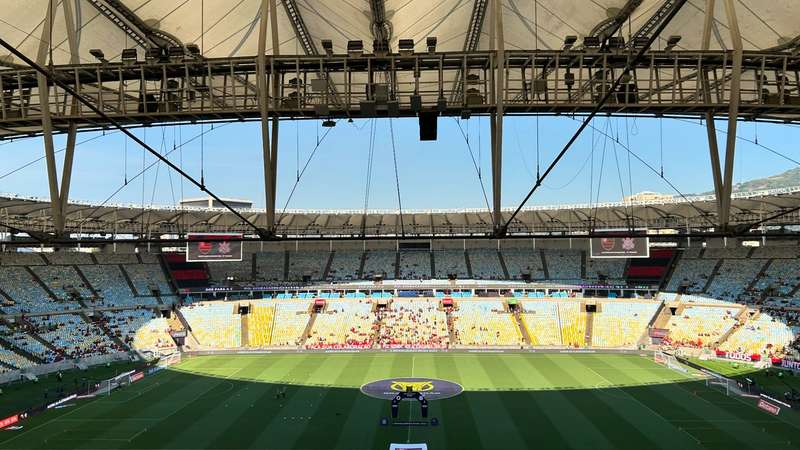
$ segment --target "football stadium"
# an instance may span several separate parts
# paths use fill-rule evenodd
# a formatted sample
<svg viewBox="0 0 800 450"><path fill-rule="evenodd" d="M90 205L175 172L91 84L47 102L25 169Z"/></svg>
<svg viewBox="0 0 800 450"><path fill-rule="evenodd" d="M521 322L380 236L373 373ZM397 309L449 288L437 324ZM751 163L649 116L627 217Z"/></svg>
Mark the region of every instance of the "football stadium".
<svg viewBox="0 0 800 450"><path fill-rule="evenodd" d="M783 0L0 0L0 449L800 449L800 90L800 1Z"/></svg>

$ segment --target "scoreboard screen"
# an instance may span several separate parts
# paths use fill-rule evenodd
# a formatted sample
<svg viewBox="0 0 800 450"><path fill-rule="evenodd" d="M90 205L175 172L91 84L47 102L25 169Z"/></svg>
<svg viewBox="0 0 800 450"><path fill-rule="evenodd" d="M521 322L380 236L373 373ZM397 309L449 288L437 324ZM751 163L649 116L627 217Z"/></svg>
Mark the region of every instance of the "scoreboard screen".
<svg viewBox="0 0 800 450"><path fill-rule="evenodd" d="M643 237L608 236L606 237L594 237L590 239L590 252L591 258L649 258L649 238Z"/></svg>
<svg viewBox="0 0 800 450"><path fill-rule="evenodd" d="M189 233L186 251L186 258L187 262L204 262L227 261L242 261L242 234Z"/></svg>

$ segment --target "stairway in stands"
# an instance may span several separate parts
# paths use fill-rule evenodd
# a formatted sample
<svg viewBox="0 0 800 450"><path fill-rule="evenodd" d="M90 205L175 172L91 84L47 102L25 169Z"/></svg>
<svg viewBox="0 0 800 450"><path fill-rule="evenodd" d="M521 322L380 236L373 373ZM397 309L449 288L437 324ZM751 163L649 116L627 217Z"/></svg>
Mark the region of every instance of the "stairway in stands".
<svg viewBox="0 0 800 450"><path fill-rule="evenodd" d="M249 314L241 315L241 347L245 347L249 346Z"/></svg>
<svg viewBox="0 0 800 450"><path fill-rule="evenodd" d="M309 315L309 319L299 342L299 347L304 347L313 327L318 314L312 309Z"/></svg>
<svg viewBox="0 0 800 450"><path fill-rule="evenodd" d="M544 278L545 280L549 280L550 276L544 251L540 249L539 251L538 249L539 256L541 260L542 267ZM531 277L535 276L531 273Z"/></svg>
<svg viewBox="0 0 800 450"><path fill-rule="evenodd" d="M530 346L532 345L532 341L529 333L527 328L522 321L520 315L519 311L514 311L512 315L516 324L519 329L525 345Z"/></svg>
<svg viewBox="0 0 800 450"><path fill-rule="evenodd" d="M593 324L595 313L593 312L586 312L586 319L585 340L584 345L587 347L591 347L592 343ZM580 307L585 311L585 305L583 302Z"/></svg>
<svg viewBox="0 0 800 450"><path fill-rule="evenodd" d="M467 270L468 278L470 279L474 279L473 271L471 263L469 256L468 251L464 250L464 256Z"/></svg>
<svg viewBox="0 0 800 450"><path fill-rule="evenodd" d="M709 288L713 282L713 281L724 261L724 259L720 258L715 265L712 271L707 280L707 281L702 290L703 293L706 293Z"/></svg>
<svg viewBox="0 0 800 450"><path fill-rule="evenodd" d="M85 314L81 312L79 315L86 323L91 325L96 326L102 330L107 336L110 339L120 347L118 348L129 351L130 350L129 346L125 343L114 333L108 328L104 320L102 320L105 317L98 311L94 311L95 317L101 320L93 321Z"/></svg>
<svg viewBox="0 0 800 450"><path fill-rule="evenodd" d="M501 251L498 248L497 253L500 263L500 265L504 275L504 279L509 280L510 276L503 256Z"/></svg>
<svg viewBox="0 0 800 450"><path fill-rule="evenodd" d="M124 265L120 264L118 266L126 282L126 283L133 294L134 296L138 296L140 295L137 291L129 275L125 269Z"/></svg>
<svg viewBox="0 0 800 450"><path fill-rule="evenodd" d="M53 301L60 301L56 295L44 281L28 266L24 266L24 268L28 273L39 285L48 295Z"/></svg>
<svg viewBox="0 0 800 450"><path fill-rule="evenodd" d="M331 267L335 256L335 251L331 251L330 253L329 251L329 256L323 272L322 279L323 280L327 280L329 276Z"/></svg>

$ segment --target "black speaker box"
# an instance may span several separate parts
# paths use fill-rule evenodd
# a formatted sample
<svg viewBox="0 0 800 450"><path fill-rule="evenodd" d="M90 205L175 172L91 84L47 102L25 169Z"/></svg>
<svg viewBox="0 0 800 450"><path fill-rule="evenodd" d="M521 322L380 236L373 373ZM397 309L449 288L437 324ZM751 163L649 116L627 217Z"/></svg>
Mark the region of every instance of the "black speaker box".
<svg viewBox="0 0 800 450"><path fill-rule="evenodd" d="M437 140L437 132L438 114L435 112L419 112L419 123L420 141L433 141Z"/></svg>

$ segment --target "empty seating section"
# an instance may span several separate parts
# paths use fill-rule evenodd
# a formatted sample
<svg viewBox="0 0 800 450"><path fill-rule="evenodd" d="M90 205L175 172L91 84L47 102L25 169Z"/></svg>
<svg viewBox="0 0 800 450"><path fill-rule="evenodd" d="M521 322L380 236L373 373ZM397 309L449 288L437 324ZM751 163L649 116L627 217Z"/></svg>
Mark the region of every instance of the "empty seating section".
<svg viewBox="0 0 800 450"><path fill-rule="evenodd" d="M102 314L108 330L130 347L133 345L137 332L149 322L156 319L159 316L151 310L143 309L131 309L133 310L113 311L107 311Z"/></svg>
<svg viewBox="0 0 800 450"><path fill-rule="evenodd" d="M55 361L57 356L54 352L37 340L28 334L18 329L15 331L3 325L0 325L0 336L4 337L6 340L14 346L25 351L30 354L42 359L46 363Z"/></svg>
<svg viewBox="0 0 800 450"><path fill-rule="evenodd" d="M45 263L44 259L37 253L17 252L0 253L0 265L7 266L23 266L44 265Z"/></svg>
<svg viewBox="0 0 800 450"><path fill-rule="evenodd" d="M252 266L252 260L245 255L244 259L241 261L227 261L209 262L207 265L212 280L219 282L232 278L239 280L248 281L253 279Z"/></svg>
<svg viewBox="0 0 800 450"><path fill-rule="evenodd" d="M756 247L751 257L754 258L768 258L791 259L795 259L800 257L800 247L796 246L767 246L763 247Z"/></svg>
<svg viewBox="0 0 800 450"><path fill-rule="evenodd" d="M550 301L530 301L528 302L522 302L522 311L520 315L521 320L530 338L532 346L561 346L562 344L557 303Z"/></svg>
<svg viewBox="0 0 800 450"><path fill-rule="evenodd" d="M714 307L696 306L694 307L686 307L670 318L667 324L669 342L675 345L699 347L707 347L716 342L736 324L736 316L741 310L737 308L725 307Z"/></svg>
<svg viewBox="0 0 800 450"><path fill-rule="evenodd" d="M756 319L739 326L720 346L721 351L743 352L747 354L757 354L768 355L782 352L785 346L794 341L795 335L786 324L779 320L775 320L768 314L762 313Z"/></svg>
<svg viewBox="0 0 800 450"><path fill-rule="evenodd" d="M200 345L211 348L233 348L241 346L241 316L233 313L233 303L215 302L199 302L182 308L181 312L189 324L192 332Z"/></svg>
<svg viewBox="0 0 800 450"><path fill-rule="evenodd" d="M30 317L29 321L35 328L38 335L43 339L62 351L66 358L73 359L108 354L123 350L110 340L100 328L83 320L80 316L73 314Z"/></svg>
<svg viewBox="0 0 800 450"><path fill-rule="evenodd" d="M63 251L56 251L58 252L44 253L42 254L48 261L52 265L64 265L87 264L93 264L94 262L90 254L85 252Z"/></svg>
<svg viewBox="0 0 800 450"><path fill-rule="evenodd" d="M586 324L586 313L578 302L560 302L558 305L558 310L561 327L561 332L563 345L573 347L581 347L585 346Z"/></svg>
<svg viewBox="0 0 800 450"><path fill-rule="evenodd" d="M592 336L592 346L609 348L624 347L635 347L643 336L649 323L658 308L658 302L650 302L644 303L611 301L601 303L598 313L593 315Z"/></svg>
<svg viewBox="0 0 800 450"><path fill-rule="evenodd" d="M574 250L567 250L545 249L544 253L550 279L568 282L581 280L581 252Z"/></svg>
<svg viewBox="0 0 800 450"><path fill-rule="evenodd" d="M716 299L704 294L683 294L681 297L681 303L694 304L698 304L713 305L717 304L722 305L730 305L730 302L725 301Z"/></svg>
<svg viewBox="0 0 800 450"><path fill-rule="evenodd" d="M93 254L98 264L138 264L139 260L136 254L132 253L113 253L99 252Z"/></svg>
<svg viewBox="0 0 800 450"><path fill-rule="evenodd" d="M468 273L464 250L441 250L439 251L434 251L434 256L436 272L436 278L443 279L447 279L450 274L454 274L460 279L468 278Z"/></svg>
<svg viewBox="0 0 800 450"><path fill-rule="evenodd" d="M426 251L400 251L400 279L410 280L413 279L426 279L431 277L431 261L430 252Z"/></svg>
<svg viewBox="0 0 800 450"><path fill-rule="evenodd" d="M587 258L586 265L586 280L598 280L602 276L606 277L608 281L620 282L624 281L624 272L626 263L626 259L609 259Z"/></svg>
<svg viewBox="0 0 800 450"><path fill-rule="evenodd" d="M70 292L76 292L83 298L89 298L94 296L91 291L86 285L72 266L35 266L31 268L35 274L39 277L58 298L66 300L70 298Z"/></svg>
<svg viewBox="0 0 800 450"><path fill-rule="evenodd" d="M456 342L462 345L475 346L518 346L522 344L522 338L520 330L511 314L503 312L504 308L501 301L460 301L458 305L458 309L452 313Z"/></svg>
<svg viewBox="0 0 800 450"><path fill-rule="evenodd" d="M765 260L755 259L725 259L719 268L711 283L706 291L708 295L716 299L735 302L747 287L756 277L766 262Z"/></svg>
<svg viewBox="0 0 800 450"><path fill-rule="evenodd" d="M382 274L387 279L395 279L396 251L380 250L366 251L363 278L366 279L370 279L377 275Z"/></svg>
<svg viewBox="0 0 800 450"><path fill-rule="evenodd" d="M305 345L308 348L368 348L372 346L375 331L374 329L376 317L372 312L372 303L368 300L350 300L346 301L332 301L327 303L324 312L317 314L313 327Z"/></svg>
<svg viewBox="0 0 800 450"><path fill-rule="evenodd" d="M26 358L25 358L10 350L0 347L0 362L12 366L17 369L25 369L31 367L36 364ZM0 365L0 372L11 370Z"/></svg>
<svg viewBox="0 0 800 450"><path fill-rule="evenodd" d="M99 301L106 306L134 306L140 304L146 304L155 305L158 303L152 298L136 298L130 289L118 265L94 265L92 266L79 266L80 269L92 285L99 296Z"/></svg>
<svg viewBox="0 0 800 450"><path fill-rule="evenodd" d="M739 259L746 258L751 248L740 246L742 247L719 248L706 248L702 258L715 259Z"/></svg>
<svg viewBox="0 0 800 450"><path fill-rule="evenodd" d="M789 295L800 283L800 261L793 259L775 259L767 269L762 277L759 278L755 285L755 288L762 291L773 287L778 295Z"/></svg>
<svg viewBox="0 0 800 450"><path fill-rule="evenodd" d="M63 300L53 301L35 279L22 267L0 267L0 289L7 293L15 303L14 305L3 305L3 310L9 313L21 313L26 312L31 313L54 312L79 309L80 305L76 302Z"/></svg>
<svg viewBox="0 0 800 450"><path fill-rule="evenodd" d="M258 279L268 281L280 281L284 280L284 270L285 252L260 252L256 254L257 277Z"/></svg>
<svg viewBox="0 0 800 450"><path fill-rule="evenodd" d="M334 281L344 281L357 280L360 267L361 259L363 252L359 251L346 251L336 250L334 255L328 275L328 279Z"/></svg>
<svg viewBox="0 0 800 450"><path fill-rule="evenodd" d="M508 249L502 251L505 264L511 279L521 280L524 274L529 274L532 280L540 280L545 278L542 266L541 253L537 250Z"/></svg>
<svg viewBox="0 0 800 450"><path fill-rule="evenodd" d="M702 292L718 260L706 259L687 259L685 254L680 260L675 268L667 288L667 291L676 292L680 286L686 285L686 292L693 293Z"/></svg>
<svg viewBox="0 0 800 450"><path fill-rule="evenodd" d="M491 249L477 249L468 251L468 253L474 278L479 279L499 280L505 278L498 254L497 250Z"/></svg>
<svg viewBox="0 0 800 450"><path fill-rule="evenodd" d="M397 300L392 301L387 310L380 313L381 322L378 345L382 348L445 348L448 343L447 317L445 312L439 309L439 302L433 299L425 300Z"/></svg>
<svg viewBox="0 0 800 450"><path fill-rule="evenodd" d="M145 253L138 253L139 258L141 259L141 263L146 264L159 264L159 255L157 254L143 252Z"/></svg>
<svg viewBox="0 0 800 450"><path fill-rule="evenodd" d="M151 288L159 289L162 296L172 294L172 289L164 274L160 264L133 264L131 265L125 265L124 268L136 290L138 294L148 296L152 295Z"/></svg>
<svg viewBox="0 0 800 450"><path fill-rule="evenodd" d="M174 341L169 334L170 328L168 318L159 317L149 320L136 330L131 347L137 351L145 351L169 353L177 349Z"/></svg>
<svg viewBox="0 0 800 450"><path fill-rule="evenodd" d="M309 312L310 302L293 300L294 301L284 301L276 303L276 311L271 341L271 345L276 346L295 346L299 345L304 337L303 334L308 324L310 317Z"/></svg>
<svg viewBox="0 0 800 450"><path fill-rule="evenodd" d="M310 280L318 281L322 279L329 256L329 252L295 251L289 252L289 280L296 281L302 281L306 276Z"/></svg>
<svg viewBox="0 0 800 450"><path fill-rule="evenodd" d="M263 302L254 302L250 304L250 310L247 319L248 340L247 345L254 348L264 347L268 347L271 343L276 308L274 304Z"/></svg>

